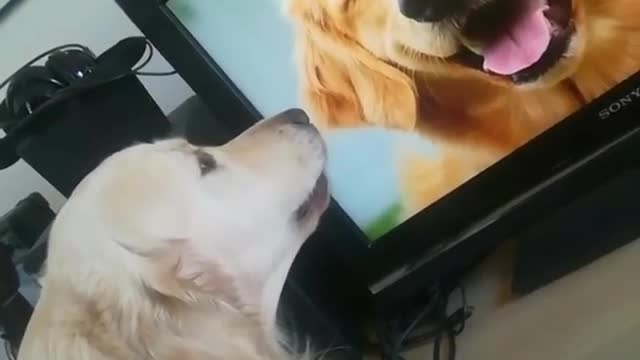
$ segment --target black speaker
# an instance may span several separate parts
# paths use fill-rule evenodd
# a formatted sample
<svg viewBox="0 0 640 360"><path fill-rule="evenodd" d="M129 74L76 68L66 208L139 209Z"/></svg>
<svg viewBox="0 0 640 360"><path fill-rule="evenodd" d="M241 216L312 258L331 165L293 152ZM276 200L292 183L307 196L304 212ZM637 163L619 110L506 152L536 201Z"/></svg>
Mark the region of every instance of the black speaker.
<svg viewBox="0 0 640 360"><path fill-rule="evenodd" d="M552 210L542 219L534 223L516 237L516 249L512 287L513 291L521 296L527 294L589 264L607 254L635 240L640 238L640 151L640 130L636 130L609 146L606 152L593 158L567 175L565 182L575 177L580 179L580 186L563 186L562 181L556 186L553 194L545 194L548 199L557 199L555 206L538 205Z"/></svg>
<svg viewBox="0 0 640 360"><path fill-rule="evenodd" d="M101 85L58 104L36 115L41 118L34 121L48 124L21 140L17 146L17 154L67 198L79 182L104 159L113 153L138 142L149 142L165 136L170 132L170 124L158 106L135 75L129 75L120 79Z"/></svg>

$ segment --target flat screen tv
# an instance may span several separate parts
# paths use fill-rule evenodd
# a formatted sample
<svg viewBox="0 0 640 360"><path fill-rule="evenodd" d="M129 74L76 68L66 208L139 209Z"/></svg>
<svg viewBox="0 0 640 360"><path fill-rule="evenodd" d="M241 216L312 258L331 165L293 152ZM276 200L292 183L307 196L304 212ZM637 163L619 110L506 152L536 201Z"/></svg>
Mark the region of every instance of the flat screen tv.
<svg viewBox="0 0 640 360"><path fill-rule="evenodd" d="M472 261L532 220L543 217L553 204L572 194L571 186L548 200L542 191L613 142L637 128L639 121L633 114L639 96L636 72L640 63L640 4L628 0L219 0L118 0L119 4L234 134L262 118L292 107L304 108L326 137L330 157L328 171L335 201L320 230L367 283L372 293L411 291L415 282L427 282Z"/></svg>

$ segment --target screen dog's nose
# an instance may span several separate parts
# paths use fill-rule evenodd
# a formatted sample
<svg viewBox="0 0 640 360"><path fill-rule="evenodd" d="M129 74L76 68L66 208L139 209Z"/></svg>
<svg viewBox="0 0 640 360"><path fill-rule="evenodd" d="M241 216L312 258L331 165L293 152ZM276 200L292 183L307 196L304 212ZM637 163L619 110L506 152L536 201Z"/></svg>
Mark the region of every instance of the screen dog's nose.
<svg viewBox="0 0 640 360"><path fill-rule="evenodd" d="M399 7L402 14L408 18L421 22L439 22L453 15L456 9L456 4L460 1L452 0L399 0Z"/></svg>

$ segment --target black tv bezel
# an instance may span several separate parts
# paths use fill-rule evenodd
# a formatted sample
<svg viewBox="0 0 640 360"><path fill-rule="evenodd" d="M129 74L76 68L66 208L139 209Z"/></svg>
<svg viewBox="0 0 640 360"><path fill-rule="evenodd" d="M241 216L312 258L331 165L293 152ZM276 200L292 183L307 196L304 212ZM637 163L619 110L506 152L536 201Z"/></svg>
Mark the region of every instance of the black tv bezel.
<svg viewBox="0 0 640 360"><path fill-rule="evenodd" d="M616 99L628 93L640 85L640 74L636 73L587 106L570 116L425 209L375 242L370 242L334 200L318 232L348 262L354 273L368 283L373 294L382 293L396 287L398 280L405 279L410 282L428 282L461 268L491 250L495 245L524 224L513 219L540 218L548 208L525 207L529 197L523 196L617 139L635 129L640 123L630 112L631 108L624 109L614 122L603 126L598 112ZM215 114L218 119L233 119L225 123L231 137L241 132L263 117L212 58L166 6L167 0L115 0L119 5ZM429 256L437 266L423 266L425 256Z"/></svg>

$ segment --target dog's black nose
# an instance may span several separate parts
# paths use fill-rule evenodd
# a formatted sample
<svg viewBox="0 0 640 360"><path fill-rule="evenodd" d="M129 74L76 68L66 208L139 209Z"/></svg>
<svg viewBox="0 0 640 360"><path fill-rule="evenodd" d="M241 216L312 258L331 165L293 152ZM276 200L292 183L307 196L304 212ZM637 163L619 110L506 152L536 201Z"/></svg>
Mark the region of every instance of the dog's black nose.
<svg viewBox="0 0 640 360"><path fill-rule="evenodd" d="M297 108L293 108L285 111L281 113L278 117L282 118L283 120L292 124L301 125L310 125L310 120L306 112L302 110Z"/></svg>
<svg viewBox="0 0 640 360"><path fill-rule="evenodd" d="M411 19L421 22L440 22L454 15L460 6L461 0L399 0L399 4L400 12L405 16Z"/></svg>

